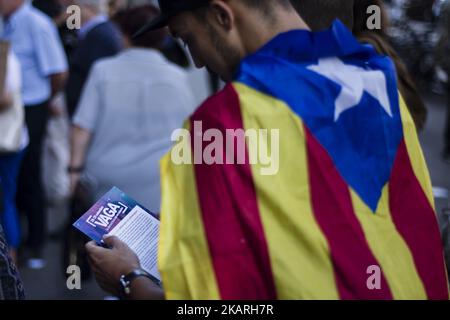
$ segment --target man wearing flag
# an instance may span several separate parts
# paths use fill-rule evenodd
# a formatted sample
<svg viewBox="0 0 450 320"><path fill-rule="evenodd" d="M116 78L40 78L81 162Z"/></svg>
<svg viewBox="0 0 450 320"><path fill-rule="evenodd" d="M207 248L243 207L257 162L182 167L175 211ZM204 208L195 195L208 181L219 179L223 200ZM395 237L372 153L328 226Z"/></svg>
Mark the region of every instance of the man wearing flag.
<svg viewBox="0 0 450 320"><path fill-rule="evenodd" d="M162 16L145 27L142 31L169 25L172 34L187 44L198 67L204 66L219 74L228 83L224 89L201 105L185 124L192 137L198 136L194 124L201 121L204 130L213 129L225 134L229 130L279 130L279 171L272 175L262 175L261 164L248 161L256 148L246 141L245 163L174 164L169 153L161 162L162 199L159 265L164 292L145 277L137 277L130 285L128 298L207 299L449 299L448 283L429 176L411 117L397 89L395 70L389 58L378 55L372 47L360 44L338 20L327 31L312 33L287 0L160 0ZM87 248L97 280L104 289L117 294L120 277L139 269L139 261L131 250L116 238L107 238L108 250L89 243ZM337 8L351 12L352 0L333 0L341 3ZM318 9L328 0L317 0L317 15L326 14ZM231 151L225 147L220 151L228 155Z"/></svg>

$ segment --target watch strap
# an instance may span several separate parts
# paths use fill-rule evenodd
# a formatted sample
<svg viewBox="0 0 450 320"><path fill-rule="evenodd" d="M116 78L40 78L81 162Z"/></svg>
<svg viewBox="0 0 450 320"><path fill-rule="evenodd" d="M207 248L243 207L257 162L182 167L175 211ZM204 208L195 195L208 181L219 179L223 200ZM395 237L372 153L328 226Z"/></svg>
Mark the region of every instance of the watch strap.
<svg viewBox="0 0 450 320"><path fill-rule="evenodd" d="M131 290L130 286L131 286L132 281L140 277L145 277L151 280L159 286L161 286L161 282L147 272L141 269L136 269L126 275L122 275L120 279L120 283L124 294L127 296L130 294Z"/></svg>

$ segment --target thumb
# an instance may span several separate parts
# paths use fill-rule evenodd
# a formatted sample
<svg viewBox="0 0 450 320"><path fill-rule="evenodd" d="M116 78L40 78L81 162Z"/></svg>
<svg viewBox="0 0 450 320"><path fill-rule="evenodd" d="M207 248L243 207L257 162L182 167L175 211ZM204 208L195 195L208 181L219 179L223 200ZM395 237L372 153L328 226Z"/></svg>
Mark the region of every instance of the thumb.
<svg viewBox="0 0 450 320"><path fill-rule="evenodd" d="M124 246L124 244L119 238L115 236L105 235L103 238L104 243L110 248L119 248Z"/></svg>

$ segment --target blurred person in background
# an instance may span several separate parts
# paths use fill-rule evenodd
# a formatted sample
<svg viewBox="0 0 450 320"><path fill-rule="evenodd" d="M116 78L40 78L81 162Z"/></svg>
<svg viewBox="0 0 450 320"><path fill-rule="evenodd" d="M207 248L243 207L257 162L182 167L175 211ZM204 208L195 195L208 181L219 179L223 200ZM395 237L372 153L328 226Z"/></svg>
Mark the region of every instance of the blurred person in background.
<svg viewBox="0 0 450 320"><path fill-rule="evenodd" d="M24 108L21 96L21 72L20 65L14 54L10 52L7 59L5 86L4 92L0 98L0 125L7 126L2 128L0 138L0 185L3 190L3 210L0 210L0 223L3 227L13 261L17 263L17 250L19 247L21 239L20 222L16 205L16 197L17 183L20 166L26 146L28 142L28 136L25 127Z"/></svg>
<svg viewBox="0 0 450 320"><path fill-rule="evenodd" d="M409 108L418 130L422 130L426 121L427 113L425 105L406 67L390 44L386 31L389 25L388 17L382 0L348 0L354 2L353 16L349 15L343 15L341 10L338 10L339 2L331 0L325 3L327 12L334 12L334 15L317 15L317 4L316 0L291 0L292 4L305 20L309 27L314 31L319 31L324 30L330 27L334 19L340 19L346 26L352 30L354 34L360 41L369 43L374 46L379 53L390 56L395 63L398 75L399 85L399 89ZM372 5L378 5L381 9L382 17L382 29L369 30L367 26L367 21L370 15L367 12L367 8Z"/></svg>
<svg viewBox="0 0 450 320"><path fill-rule="evenodd" d="M122 48L119 32L114 24L110 22L106 13L105 1L99 0L75 0L75 4L81 7L81 29L78 31L79 43L70 60L70 74L66 89L66 94L67 106L70 117L75 113L81 94L92 65L98 60L102 58L113 56L119 52Z"/></svg>
<svg viewBox="0 0 450 320"><path fill-rule="evenodd" d="M8 244L6 241L1 224L0 227L0 300L21 300L25 299L25 294L23 284L18 271L15 264L11 258L8 252ZM1 207L0 210L1 213Z"/></svg>
<svg viewBox="0 0 450 320"><path fill-rule="evenodd" d="M41 257L41 248L44 242L45 228L44 200L41 170L41 164L43 140L50 112L56 116L61 111L54 107L52 100L64 87L67 76L67 61L54 23L43 13L24 0L0 0L0 13L3 17L5 24L3 32L3 37L11 42L13 51L21 64L23 85L22 90L22 96L25 107L25 117L30 139L29 145L24 156L20 172L17 199L19 210L27 214L28 222L28 239L27 243L31 248L31 257L28 261L28 265L33 268L42 268L44 263Z"/></svg>
<svg viewBox="0 0 450 320"><path fill-rule="evenodd" d="M70 59L71 54L76 48L78 42L77 31L76 29L72 29L72 30L67 27L67 18L69 17L69 13L66 11L69 4L70 0L33 0L32 5L40 10L50 17L55 23L58 29L59 34L66 54Z"/></svg>
<svg viewBox="0 0 450 320"><path fill-rule="evenodd" d="M443 70L447 73L447 83L446 87L447 89L447 114L446 127L444 137L444 144L443 157L446 162L450 164L450 2L446 1L442 7L441 22L441 30L442 34L436 51L436 60L437 64L441 66Z"/></svg>
<svg viewBox="0 0 450 320"><path fill-rule="evenodd" d="M128 7L129 1L127 0L110 0L108 3L108 14L111 18L112 17L117 13L122 10L126 9Z"/></svg>
<svg viewBox="0 0 450 320"><path fill-rule="evenodd" d="M405 12L408 18L417 21L432 22L434 18L433 10L433 6L436 0L408 0L405 4Z"/></svg>
<svg viewBox="0 0 450 320"><path fill-rule="evenodd" d="M159 159L170 149L172 131L183 126L183 121L195 108L186 72L179 67L165 59L159 49L166 35L164 30L153 31L133 41L131 37L144 24L158 15L159 11L156 7L148 5L119 12L114 18L122 33L125 50L115 57L102 60L95 64L88 80L73 120L71 165L70 169L73 188L76 185L82 173L94 182L94 198L99 198L113 186L117 186L154 212L160 212L160 194Z"/></svg>
<svg viewBox="0 0 450 320"><path fill-rule="evenodd" d="M397 72L399 90L412 116L418 130L419 131L423 130L427 117L427 112L425 104L408 70L397 53L393 48L386 33L389 26L389 19L382 0L354 0L354 19L353 34L362 42L371 44L376 49L378 53L389 56L395 64ZM369 7L374 5L381 8L381 29L368 29L368 20L373 13L367 13Z"/></svg>
<svg viewBox="0 0 450 320"><path fill-rule="evenodd" d="M173 40L173 38L167 35L160 50L168 60L184 68L188 68L190 63L187 54L180 43ZM107 4L109 5L108 10L110 17L114 16L118 12L122 10L151 4L156 6L158 0L112 0Z"/></svg>
<svg viewBox="0 0 450 320"><path fill-rule="evenodd" d="M122 10L132 8L139 6L148 5L153 5L158 6L158 0L109 0L108 3L108 12L110 17L112 17L117 13Z"/></svg>
<svg viewBox="0 0 450 320"><path fill-rule="evenodd" d="M63 10L63 7L59 1L60 0L32 0L32 5L46 14L53 19L59 16Z"/></svg>
<svg viewBox="0 0 450 320"><path fill-rule="evenodd" d="M340 19L346 26L352 30L354 34L360 41L369 43L374 46L379 53L390 56L395 63L398 75L399 85L399 89L408 106L418 130L422 130L426 121L427 113L425 105L420 95L414 82L410 76L406 67L390 44L386 31L389 25L388 17L381 0L348 0L354 2L354 6L353 15L343 15L341 10L337 7L340 3L333 0L326 1L322 6L326 6L327 12L334 12L334 15L317 15L317 4L316 0L291 0L292 4L313 31L319 31L324 30L330 27L334 19ZM367 21L370 16L367 12L367 8L372 5L378 5L381 9L382 29L369 30L367 26Z"/></svg>

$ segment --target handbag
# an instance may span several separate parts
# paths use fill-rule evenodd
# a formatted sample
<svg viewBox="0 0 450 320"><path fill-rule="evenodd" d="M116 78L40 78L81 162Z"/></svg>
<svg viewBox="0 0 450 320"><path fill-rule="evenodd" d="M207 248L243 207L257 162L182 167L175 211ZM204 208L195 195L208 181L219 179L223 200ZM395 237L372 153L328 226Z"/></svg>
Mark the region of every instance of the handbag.
<svg viewBox="0 0 450 320"><path fill-rule="evenodd" d="M12 104L6 110L0 111L0 153L8 153L17 152L21 149L24 120L24 106L21 97L21 93L19 88L11 88L12 100ZM11 76L20 71L18 61L10 52L10 43L5 41L0 41L0 93L2 95L8 85L8 73L12 72Z"/></svg>
<svg viewBox="0 0 450 320"><path fill-rule="evenodd" d="M44 141L43 162L43 176L46 177L44 183L44 187L47 203L56 206L63 204L70 196L70 181L67 169L69 165L70 157L70 147L68 142L70 139L70 121L65 113L61 116L51 118L48 122L46 136ZM63 98L58 95L58 99L62 102L53 102L63 106Z"/></svg>
<svg viewBox="0 0 450 320"><path fill-rule="evenodd" d="M20 92L14 92L13 95L13 105L4 111L0 111L0 153L7 153L16 152L20 151L21 147L22 138L24 121L24 109L23 104L21 98Z"/></svg>

